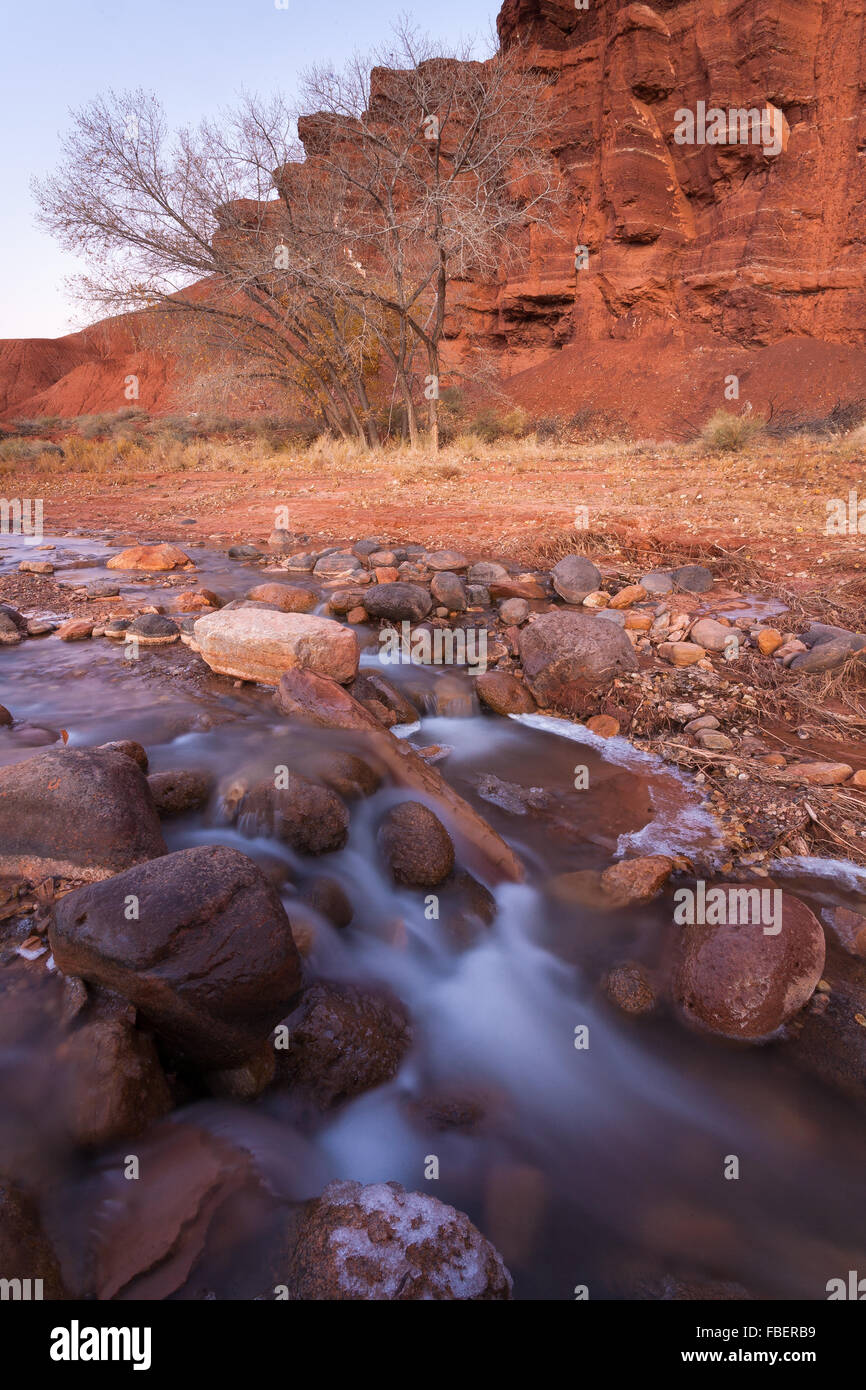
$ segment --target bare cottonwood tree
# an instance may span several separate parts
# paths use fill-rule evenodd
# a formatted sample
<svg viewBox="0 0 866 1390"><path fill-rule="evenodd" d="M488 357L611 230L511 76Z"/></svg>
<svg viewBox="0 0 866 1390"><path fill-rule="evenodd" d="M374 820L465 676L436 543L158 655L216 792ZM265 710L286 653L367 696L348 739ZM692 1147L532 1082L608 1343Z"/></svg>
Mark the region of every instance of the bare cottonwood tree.
<svg viewBox="0 0 866 1390"><path fill-rule="evenodd" d="M516 47L478 63L467 52L447 55L403 26L388 52L354 60L342 70L315 68L305 78L301 96L318 114L300 118L281 97L243 100L234 111L171 135L157 98L142 91L99 98L75 115L59 172L36 186L43 225L91 260L92 270L79 286L92 305L111 313L145 309L189 322L222 363L229 352L250 378L280 383L302 398L329 429L377 444L376 402L390 389L399 393L413 442L418 436L414 357L424 355L431 444L438 447L438 401L449 282L473 276L494 276L524 247L528 227L550 218L558 196L553 163L543 154L547 111L544 88Z"/></svg>
<svg viewBox="0 0 866 1390"><path fill-rule="evenodd" d="M526 253L529 228L539 224L550 227L564 195L556 164L549 154L551 118L549 85L531 69L526 52L519 44L475 62L468 44L458 53L448 52L401 23L392 46L355 59L343 68L317 67L307 72L302 89L303 103L317 115L299 122L311 163L341 188L342 231L351 249L349 262L355 269L354 296L384 310L391 332L382 345L402 392L413 441L418 431L408 368L415 346L422 348L427 363L426 387L431 445L438 448L438 410L449 285L458 280L501 278L509 262ZM278 172L278 184L287 203L292 202L292 168Z"/></svg>

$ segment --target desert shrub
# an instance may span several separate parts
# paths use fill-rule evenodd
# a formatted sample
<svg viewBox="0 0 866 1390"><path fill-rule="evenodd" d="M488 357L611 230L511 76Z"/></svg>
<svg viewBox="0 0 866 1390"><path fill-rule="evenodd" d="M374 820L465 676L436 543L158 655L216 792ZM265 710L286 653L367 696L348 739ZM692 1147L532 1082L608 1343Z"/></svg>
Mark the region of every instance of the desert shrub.
<svg viewBox="0 0 866 1390"><path fill-rule="evenodd" d="M0 441L0 460L7 462L19 462L35 460L47 454L63 458L64 450L58 445L47 440L36 437L20 437L12 436Z"/></svg>
<svg viewBox="0 0 866 1390"><path fill-rule="evenodd" d="M505 439L516 439L524 437L529 431L529 422L525 411L518 407L503 413L498 411L493 407L486 407L466 423L466 433L473 435L485 442L492 443Z"/></svg>
<svg viewBox="0 0 866 1390"><path fill-rule="evenodd" d="M708 450L723 452L739 452L764 431L766 421L761 417L748 414L738 415L722 409L715 412L705 424L700 434L700 442Z"/></svg>

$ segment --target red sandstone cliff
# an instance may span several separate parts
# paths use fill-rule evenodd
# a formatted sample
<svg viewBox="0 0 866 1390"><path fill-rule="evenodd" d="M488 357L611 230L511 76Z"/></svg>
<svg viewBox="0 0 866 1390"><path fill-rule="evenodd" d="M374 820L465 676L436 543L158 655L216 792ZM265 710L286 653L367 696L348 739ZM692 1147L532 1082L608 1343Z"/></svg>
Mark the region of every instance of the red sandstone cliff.
<svg viewBox="0 0 866 1390"><path fill-rule="evenodd" d="M505 0L498 22L502 43L525 40L549 81L554 147L569 189L569 204L558 235L533 233L523 273L496 283L455 286L448 328L453 362L480 346L493 357L515 398L541 413L595 410L616 425L644 432L675 430L724 404L724 376L740 375L740 402L819 412L838 400L866 396L866 0L748 0L665 0L655 6L594 0L582 11L570 0ZM179 367L139 348L129 320L116 320L64 339L0 343L0 414L68 414L123 407L122 381L128 372L140 374L142 407L168 408ZM700 103L723 109L749 108L776 111L784 149L772 156L757 145L677 144L677 112ZM315 121L306 130L308 157L315 161ZM574 270L577 245L587 247L587 268Z"/></svg>

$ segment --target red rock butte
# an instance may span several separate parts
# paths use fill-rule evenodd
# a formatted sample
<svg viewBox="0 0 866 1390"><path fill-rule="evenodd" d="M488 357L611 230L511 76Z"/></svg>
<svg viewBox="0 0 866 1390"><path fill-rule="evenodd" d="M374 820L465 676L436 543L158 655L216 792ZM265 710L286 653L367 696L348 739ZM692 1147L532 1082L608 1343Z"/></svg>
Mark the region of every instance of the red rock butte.
<svg viewBox="0 0 866 1390"><path fill-rule="evenodd" d="M479 349L496 365L512 397L535 415L584 413L615 432L684 434L727 403L724 379L734 373L739 379L739 405L817 417L837 404L866 400L866 191L866 0L829 4L818 1L665 0L655 6L606 0L505 0L497 22L502 44L530 44L534 65L548 76L552 145L569 193L557 232L534 231L518 273L451 286L447 331L450 362L456 367ZM124 378L140 377L140 406L157 412L172 409L183 363L149 349L138 316L131 314L62 338L0 341L0 414L5 418L109 411L124 408ZM683 111L697 113L701 102L706 112L759 113L780 138L777 151L760 140L679 143ZM300 123L308 159L315 164L319 121Z"/></svg>

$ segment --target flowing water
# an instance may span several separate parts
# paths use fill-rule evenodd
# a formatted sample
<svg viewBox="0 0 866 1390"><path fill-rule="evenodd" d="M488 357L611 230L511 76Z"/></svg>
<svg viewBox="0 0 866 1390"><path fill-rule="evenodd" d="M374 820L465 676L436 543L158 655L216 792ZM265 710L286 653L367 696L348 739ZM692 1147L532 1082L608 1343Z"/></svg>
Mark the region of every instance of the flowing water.
<svg viewBox="0 0 866 1390"><path fill-rule="evenodd" d="M399 1181L464 1209L501 1250L515 1278L515 1298L572 1299L576 1286L588 1286L590 1298L633 1297L639 1281L672 1278L736 1281L761 1297L824 1298L827 1280L866 1267L866 1215L863 1202L866 1135L850 1101L793 1069L782 1043L746 1048L698 1036L663 1009L633 1020L610 1005L600 983L607 969L625 959L661 965L671 938L670 900L610 915L563 903L549 892L552 876L577 868L604 868L618 851L712 853L717 831L694 786L619 739L604 741L573 724L540 716L505 719L479 713L468 678L437 669L388 666L383 673L412 691L426 712L398 733L420 748L434 743L451 749L437 769L516 849L528 869L525 883L498 888L496 921L469 949L457 947L439 921L425 918L423 894L396 887L379 862L375 828L396 793L387 787L352 805L350 838L342 852L306 861L275 841L245 837L227 823L219 800L234 779L307 758L318 743L333 745L335 734L294 725L278 713L269 690L212 677L183 645L143 651L134 663L105 639L65 644L46 636L0 651L0 698L26 726L0 732L0 763L14 762L55 744L62 728L76 747L129 737L147 747L151 772L195 766L212 770L218 788L208 809L163 822L169 849L216 842L240 847L284 881L285 902L312 871L340 880L354 907L353 925L341 931L319 921L307 967L310 977L387 984L407 1005L415 1032L412 1049L395 1080L350 1102L303 1136L295 1133L291 1097L275 1089L251 1105L201 1101L191 1107L198 1121L250 1151L280 1199L313 1197L331 1177ZM805 865L793 883L816 911L863 894L854 867ZM196 548L196 581L228 600L263 579L262 569ZM50 558L80 566L60 581L106 578L97 541L63 538ZM470 1096L479 1118L457 1127L438 1120L430 1096ZM70 1183L101 1182L99 1159L70 1161ZM159 602L166 589L121 581L123 591ZM23 548L10 542L0 557L0 571L17 567ZM574 789L576 766L588 768L588 789ZM740 1179L724 1178L730 1155L739 1157ZM589 1047L575 1047L575 1030L587 1025ZM438 1159L439 1180L424 1178L431 1157ZM364 665L378 662L375 642L364 651Z"/></svg>

